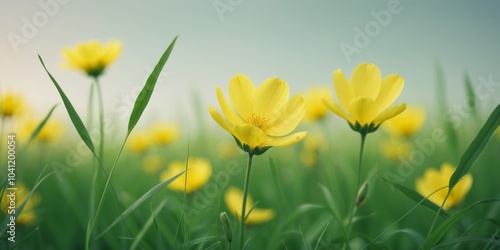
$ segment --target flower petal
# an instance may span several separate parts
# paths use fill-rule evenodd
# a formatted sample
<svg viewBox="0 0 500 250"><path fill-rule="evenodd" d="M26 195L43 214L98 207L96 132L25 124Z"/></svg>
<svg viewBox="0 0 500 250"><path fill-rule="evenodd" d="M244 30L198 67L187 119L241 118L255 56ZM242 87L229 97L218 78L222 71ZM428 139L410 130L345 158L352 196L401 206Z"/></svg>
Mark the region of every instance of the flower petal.
<svg viewBox="0 0 500 250"><path fill-rule="evenodd" d="M287 102L289 95L289 88L287 82L283 81L278 78L270 78L263 82L256 90L253 102L254 113L261 116L266 118L274 116L277 111Z"/></svg>
<svg viewBox="0 0 500 250"><path fill-rule="evenodd" d="M233 134L232 128L231 127L227 122L225 118L217 111L211 106L209 106L209 112L213 119L224 129L228 132L232 134Z"/></svg>
<svg viewBox="0 0 500 250"><path fill-rule="evenodd" d="M339 69L334 72L333 76L334 86L338 99L343 108L347 109L354 96L352 88L349 82L345 76L340 69Z"/></svg>
<svg viewBox="0 0 500 250"><path fill-rule="evenodd" d="M255 86L249 78L242 74L238 74L230 80L229 87L229 97L231 102L233 106L240 116L246 119L252 115L253 111L252 103L253 101L255 90Z"/></svg>
<svg viewBox="0 0 500 250"><path fill-rule="evenodd" d="M381 74L379 68L374 64L360 63L354 70L352 74L351 80L351 84L353 91L355 97L368 97L374 100L378 95L380 90L381 80Z"/></svg>
<svg viewBox="0 0 500 250"><path fill-rule="evenodd" d="M224 198L226 205L231 213L235 215L238 219L241 219L241 215L240 217L242 206L243 196L243 192L239 189L234 187L230 187L225 193ZM250 204L251 207L254 203L252 198L249 194L247 197L247 204ZM249 208L249 206L246 207Z"/></svg>
<svg viewBox="0 0 500 250"><path fill-rule="evenodd" d="M403 88L404 84L404 80L400 75L392 74L385 77L382 81L380 91L378 95L375 100L377 106L379 111L383 110L390 106L399 96Z"/></svg>
<svg viewBox="0 0 500 250"><path fill-rule="evenodd" d="M375 119L374 120L375 125L376 125L380 124L389 119L399 114L405 110L406 108L406 104L402 103L404 104L397 105L385 110L377 115Z"/></svg>
<svg viewBox="0 0 500 250"><path fill-rule="evenodd" d="M294 130L298 125L302 119L305 113L305 108L304 99L298 95L294 95L276 114L269 118L265 131L268 135L275 136L282 136L288 134Z"/></svg>
<svg viewBox="0 0 500 250"><path fill-rule="evenodd" d="M246 221L245 219L245 224L250 225L263 223L268 221L274 217L275 213L273 209L262 209L254 208L249 215L248 214Z"/></svg>
<svg viewBox="0 0 500 250"><path fill-rule="evenodd" d="M103 51L102 60L104 65L102 66L106 67L109 66L112 62L116 60L120 54L122 50L122 46L121 42L117 41L109 41Z"/></svg>
<svg viewBox="0 0 500 250"><path fill-rule="evenodd" d="M336 114L347 121L352 124L354 124L353 119L346 114L343 109L339 106L333 101L328 99L322 98L322 101L324 105L334 113Z"/></svg>
<svg viewBox="0 0 500 250"><path fill-rule="evenodd" d="M301 132L298 132L293 134L282 137L268 137L268 139L264 142L262 144L263 147L271 146L274 147L279 147L291 145L298 142L304 138L307 134L306 130Z"/></svg>
<svg viewBox="0 0 500 250"><path fill-rule="evenodd" d="M233 124L238 124L246 122L238 115L234 112L232 108L227 101L221 89L217 86L216 89L217 98L220 106L225 117Z"/></svg>
<svg viewBox="0 0 500 250"><path fill-rule="evenodd" d="M360 98L356 98L352 101L351 102L349 107L349 111L353 118L353 120L363 126L372 123L377 115L377 111L375 107L373 99L365 97L358 97Z"/></svg>
<svg viewBox="0 0 500 250"><path fill-rule="evenodd" d="M264 131L259 128L252 125L246 124L238 124L233 127L233 133L232 133L240 142L249 146L251 151L252 150L259 146L269 138Z"/></svg>

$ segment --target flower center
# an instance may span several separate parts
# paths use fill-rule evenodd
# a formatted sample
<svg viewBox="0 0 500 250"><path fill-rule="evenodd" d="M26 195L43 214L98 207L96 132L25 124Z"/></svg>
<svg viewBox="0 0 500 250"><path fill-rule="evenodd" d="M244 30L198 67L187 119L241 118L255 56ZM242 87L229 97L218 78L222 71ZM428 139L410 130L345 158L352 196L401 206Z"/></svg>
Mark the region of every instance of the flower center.
<svg viewBox="0 0 500 250"><path fill-rule="evenodd" d="M247 122L252 125L253 125L263 130L267 127L267 122L268 122L266 118L262 116L254 114L251 115L251 116L247 118Z"/></svg>

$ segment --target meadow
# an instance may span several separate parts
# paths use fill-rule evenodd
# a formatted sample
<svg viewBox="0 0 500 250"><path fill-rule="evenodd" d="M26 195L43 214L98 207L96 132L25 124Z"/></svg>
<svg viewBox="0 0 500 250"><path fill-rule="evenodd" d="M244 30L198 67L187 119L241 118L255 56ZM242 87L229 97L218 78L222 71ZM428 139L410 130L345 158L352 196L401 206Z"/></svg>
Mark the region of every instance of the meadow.
<svg viewBox="0 0 500 250"><path fill-rule="evenodd" d="M500 175L500 106L492 97L498 89L494 82L473 82L465 75L463 83L466 94L462 103L447 104L445 97L445 81L440 78L441 68L436 68L436 90L441 99L436 107L427 108L401 104L388 108L397 98L399 91L381 87L375 93L381 97L385 90L393 96L376 111L376 103L354 98L358 95L371 95L370 86L354 86L354 96L348 97L337 82L303 93L290 92L272 87L288 88L285 82L274 79L262 83L271 93L256 87L255 102L234 89L250 88L246 76L236 75L229 85L229 98L233 108L226 99L228 85L212 86L219 102L210 107L199 107L194 111L198 118L209 112L214 120L198 120L197 131L183 131L183 124L140 124L150 98L159 98L154 91L161 70L176 61L167 60L174 51L177 37L163 53L136 100L125 127L107 133L107 128L119 122L104 123L107 107L103 107L99 78L120 53L120 44L109 44L103 47L97 43L81 44L65 53L69 68L80 70L94 82L89 92L89 117L81 117L57 78L57 66L39 63L62 98L41 118L27 120L14 110L20 105L15 96L2 95L1 159L2 215L0 247L5 249L500 249L500 198L497 180ZM361 77L367 84L372 83L373 64L360 64L358 73L369 74L359 77L353 72L352 82ZM65 109L70 125L57 124L52 114L54 109ZM247 118L242 115L248 102L252 102L255 110L262 108L269 119L255 111ZM359 108L347 108L345 114L338 110L339 105L330 100L359 103ZM11 188L16 188L14 213L9 209ZM288 107L271 113L271 104ZM342 81L342 72L335 72L334 81ZM380 69L383 79L391 69ZM344 72L348 82L352 72Z"/></svg>

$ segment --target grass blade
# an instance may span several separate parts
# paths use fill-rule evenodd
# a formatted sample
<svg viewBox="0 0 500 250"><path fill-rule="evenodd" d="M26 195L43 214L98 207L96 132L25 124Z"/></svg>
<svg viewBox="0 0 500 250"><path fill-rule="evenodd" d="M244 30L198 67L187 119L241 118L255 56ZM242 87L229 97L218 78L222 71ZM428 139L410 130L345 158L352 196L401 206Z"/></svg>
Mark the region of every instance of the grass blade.
<svg viewBox="0 0 500 250"><path fill-rule="evenodd" d="M404 186L397 183L392 182L384 177L380 176L377 176L381 179L388 184L392 186L400 191L409 198L424 206L433 210L436 212L440 210L440 207L426 198L421 195L417 192L409 188ZM441 210L440 215L445 218L447 218L450 216L443 210Z"/></svg>
<svg viewBox="0 0 500 250"><path fill-rule="evenodd" d="M442 120L446 134L449 139L450 144L454 152L458 152L458 138L455 130L450 120L445 118L445 114L447 114L448 109L446 85L445 83L444 74L442 68L440 64L436 64L436 94L439 114L443 114L440 119Z"/></svg>
<svg viewBox="0 0 500 250"><path fill-rule="evenodd" d="M154 211L151 211L152 213L150 217L148 219L135 238L130 248L131 249L136 249L141 241L148 230L152 225L154 221L155 215L156 214L160 212L162 208L166 205L167 201L167 199L164 199L157 207Z"/></svg>
<svg viewBox="0 0 500 250"><path fill-rule="evenodd" d="M273 181L273 182L275 185L276 190L278 193L281 199L280 200L283 204L289 214L291 213L291 210L286 199L285 193L283 190L280 180L278 176L277 170L273 160L270 156L269 159L270 165Z"/></svg>
<svg viewBox="0 0 500 250"><path fill-rule="evenodd" d="M27 143L28 146L32 141L32 140L36 138L42 129L45 125L48 120L57 106L57 104L51 108L49 112L46 116L33 131Z"/></svg>
<svg viewBox="0 0 500 250"><path fill-rule="evenodd" d="M159 61L145 83L145 85L139 94L134 105L129 121L128 126L128 133L129 135L139 120L148 103L150 99L159 76L162 70L172 51L176 41L178 37L176 36L161 57Z"/></svg>
<svg viewBox="0 0 500 250"><path fill-rule="evenodd" d="M470 109L475 119L478 120L477 101L476 95L474 91L472 82L468 73L466 72L464 75L464 80L467 104L467 105Z"/></svg>
<svg viewBox="0 0 500 250"><path fill-rule="evenodd" d="M429 249L439 242L446 234L455 223L464 215L477 205L487 203L495 202L499 202L500 200L500 199L496 198L498 199L488 199L479 201L463 209L458 211L452 215L427 237L426 241L424 242L423 249Z"/></svg>
<svg viewBox="0 0 500 250"><path fill-rule="evenodd" d="M148 191L137 200L128 208L114 221L102 232L96 237L96 239L100 238L103 235L120 222L128 216L128 215L149 198L157 193L184 173L184 170L173 177L165 181L158 184Z"/></svg>
<svg viewBox="0 0 500 250"><path fill-rule="evenodd" d="M61 97L72 122L80 137L95 156L97 158L98 158L95 152L94 146L92 142L91 138L80 117L74 108L72 104L60 86L55 79L47 69L45 65L43 60L39 54L38 57L42 65L52 82L53 82Z"/></svg>
<svg viewBox="0 0 500 250"><path fill-rule="evenodd" d="M463 155L461 159L457 168L451 177L449 181L450 191L458 182L470 169L472 165L482 152L487 144L490 138L498 127L500 126L500 103L491 114L486 122L470 145Z"/></svg>

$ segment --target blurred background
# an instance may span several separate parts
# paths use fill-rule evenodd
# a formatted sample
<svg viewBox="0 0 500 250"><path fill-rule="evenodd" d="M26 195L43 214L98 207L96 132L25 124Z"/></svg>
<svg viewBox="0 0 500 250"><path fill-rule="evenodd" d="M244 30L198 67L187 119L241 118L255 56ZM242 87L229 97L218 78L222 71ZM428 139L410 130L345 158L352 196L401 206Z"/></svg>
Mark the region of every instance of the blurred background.
<svg viewBox="0 0 500 250"><path fill-rule="evenodd" d="M467 71L474 84L480 84L480 78L499 81L500 55L500 35L498 31L500 2L494 0L477 2L463 1L334 1L277 1L219 0L197 1L190 0L160 1L86 1L64 0L16 1L2 0L0 30L0 86L2 90L11 89L19 90L41 116L46 114L51 106L62 101L38 61L37 53L43 57L49 69L60 83L82 117L85 117L87 97L90 81L83 73L61 69L62 58L61 50L92 39L106 42L113 39L122 41L124 49L117 61L108 68L101 80L105 97L106 115L126 120L141 87L162 53L175 36L179 34L179 40L162 74L144 119L168 120L175 119L194 121L194 110L198 109L208 119L207 105L217 106L214 87L219 84L226 92L229 79L237 73L244 73L257 84L270 77L278 76L290 84L292 93L304 92L310 85L326 85L333 93L332 72L340 67L348 76L357 64L364 61L378 64L383 76L396 72L405 78L405 87L399 101L430 107L436 103L435 86L436 65L441 65L447 86L448 103L463 103L463 76ZM496 86L486 102L497 104L500 100L500 87ZM59 108L56 113L63 114L65 109Z"/></svg>

